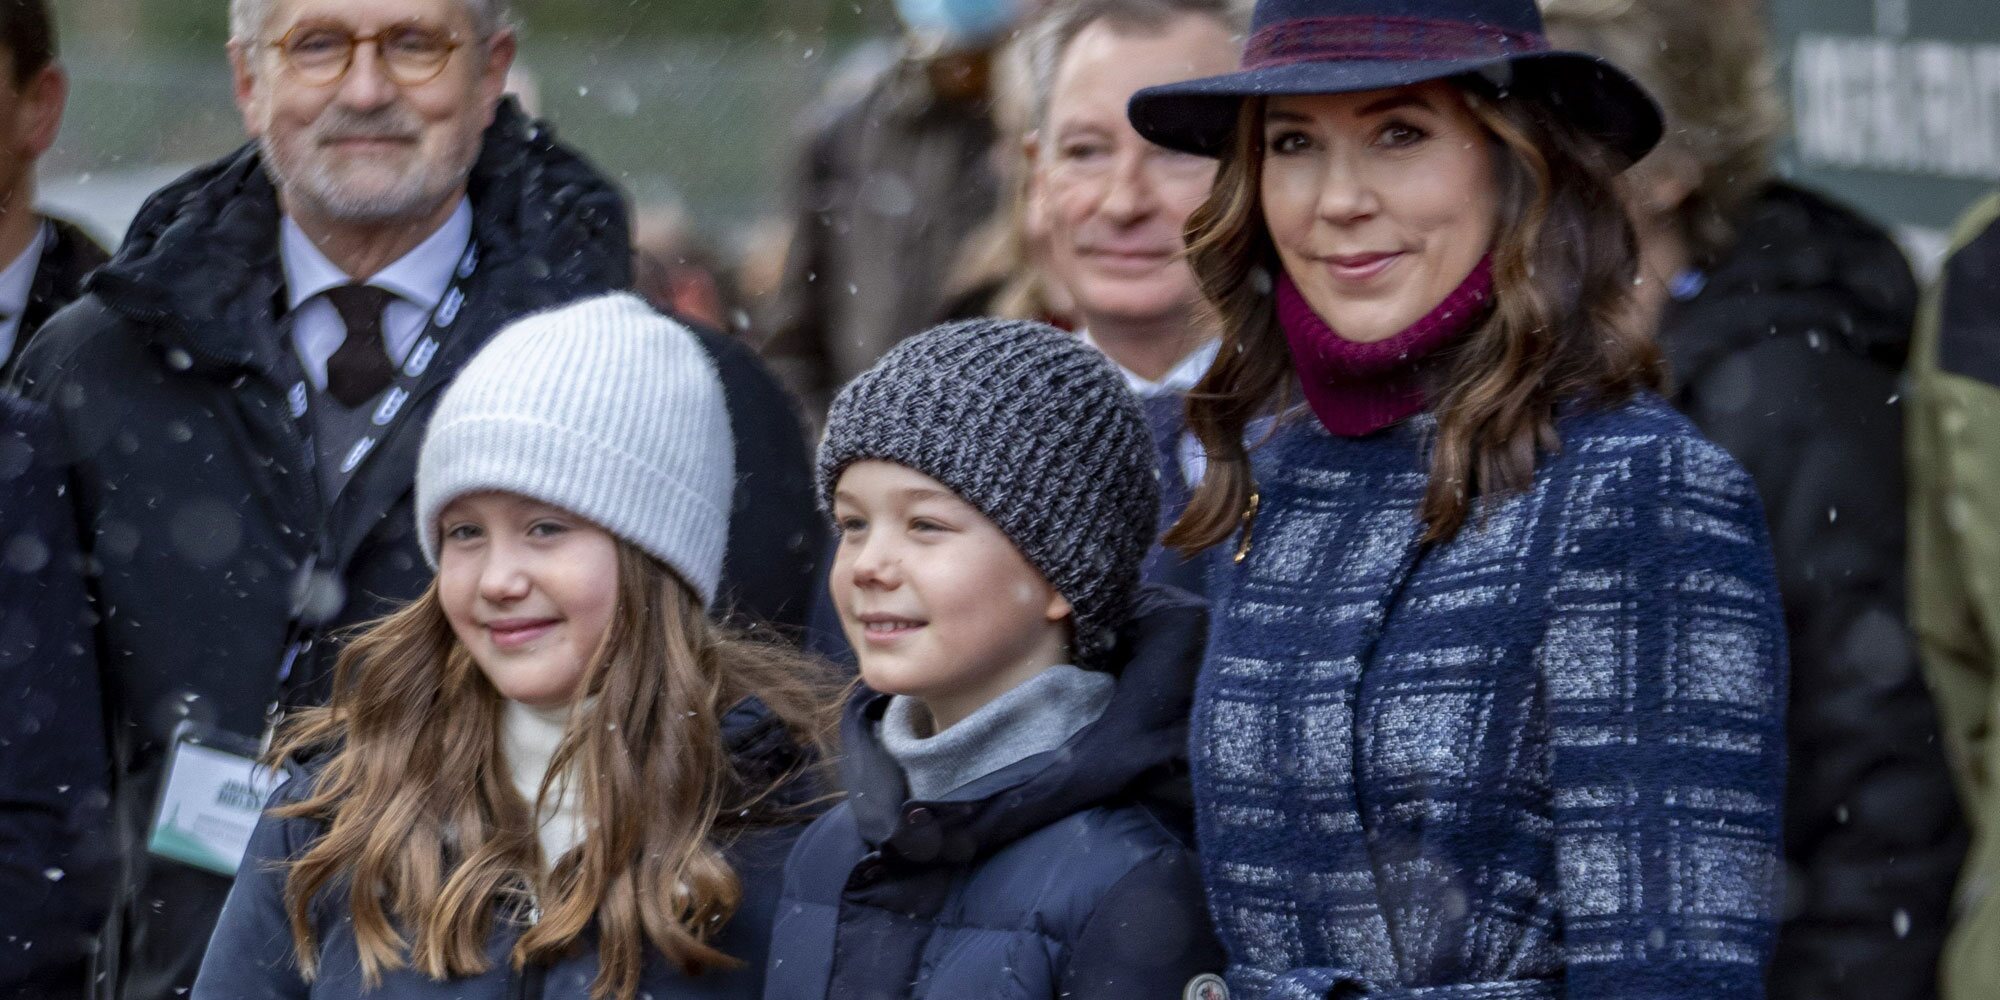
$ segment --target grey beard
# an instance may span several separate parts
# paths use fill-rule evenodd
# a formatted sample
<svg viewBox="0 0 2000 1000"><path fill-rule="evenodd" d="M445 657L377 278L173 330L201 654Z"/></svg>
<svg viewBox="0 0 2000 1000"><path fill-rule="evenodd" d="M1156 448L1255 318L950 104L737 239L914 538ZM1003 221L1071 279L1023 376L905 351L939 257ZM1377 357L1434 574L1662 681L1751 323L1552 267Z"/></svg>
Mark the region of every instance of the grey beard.
<svg viewBox="0 0 2000 1000"><path fill-rule="evenodd" d="M288 203L308 205L315 213L340 222L364 224L382 223L421 216L433 210L467 183L480 146L476 134L466 146L471 155L440 170L408 172L385 190L356 191L320 157L300 157L306 162L294 164L278 151L267 132L259 141L265 167ZM316 141L316 134L300 138L305 144Z"/></svg>

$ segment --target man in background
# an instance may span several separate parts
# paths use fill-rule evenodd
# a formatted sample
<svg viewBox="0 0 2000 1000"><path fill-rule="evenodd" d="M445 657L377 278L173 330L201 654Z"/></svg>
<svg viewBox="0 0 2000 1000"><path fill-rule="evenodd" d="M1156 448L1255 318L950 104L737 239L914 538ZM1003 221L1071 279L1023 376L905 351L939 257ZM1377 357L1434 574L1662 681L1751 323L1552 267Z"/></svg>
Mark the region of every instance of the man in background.
<svg viewBox="0 0 2000 1000"><path fill-rule="evenodd" d="M998 197L992 94L995 53L1034 0L898 0L897 9L906 29L904 54L858 100L836 109L812 130L795 173L791 245L763 353L817 424L835 391L901 340L935 323L944 309L949 281L966 236L989 217Z"/></svg>
<svg viewBox="0 0 2000 1000"><path fill-rule="evenodd" d="M1145 87L1234 71L1241 52L1241 5L1225 0L1055 0L1023 37L1032 92L1031 131L1027 138L1029 211L1046 240L1041 265L1045 278L1070 301L1082 337L1112 360L1144 407L1158 448L1162 488L1161 530L1178 518L1188 500L1188 475L1199 462L1199 447L1186 432L1184 398L1214 360L1219 342L1186 259L1181 237L1189 216L1208 197L1217 161L1159 147L1140 136L1129 123L1125 108L1133 93ZM1203 588L1202 561L1184 559L1155 545L1145 565L1146 578L1199 593Z"/></svg>
<svg viewBox="0 0 2000 1000"><path fill-rule="evenodd" d="M84 277L107 260L105 251L74 225L36 213L36 164L56 140L66 103L69 82L57 61L56 37L47 0L0 0L0 385L6 382L28 341L48 318L79 295Z"/></svg>
<svg viewBox="0 0 2000 1000"><path fill-rule="evenodd" d="M107 821L109 769L81 555L42 408L0 393L0 691L0 853L0 999L82 995L88 983L88 959L108 902L116 859ZM68 80L58 63L56 37L47 0L0 0L0 386L4 386L29 340L55 311L79 296L84 277L107 257L79 228L36 213L35 165L56 139L66 101Z"/></svg>

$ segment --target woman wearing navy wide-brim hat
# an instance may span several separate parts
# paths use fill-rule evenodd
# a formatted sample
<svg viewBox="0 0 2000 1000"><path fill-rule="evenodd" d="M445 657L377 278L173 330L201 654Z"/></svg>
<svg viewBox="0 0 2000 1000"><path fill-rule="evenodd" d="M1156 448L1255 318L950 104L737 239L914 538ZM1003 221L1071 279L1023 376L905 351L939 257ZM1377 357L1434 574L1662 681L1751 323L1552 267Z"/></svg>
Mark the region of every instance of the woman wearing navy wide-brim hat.
<svg viewBox="0 0 2000 1000"><path fill-rule="evenodd" d="M1215 191L1189 223L1189 259L1226 332L1224 350L1190 398L1190 422L1209 454L1206 476L1167 541L1190 551L1227 544L1210 586L1216 615L1192 724L1198 840L1233 997L1678 1000L1759 997L1775 931L1785 640L1762 511L1745 472L1654 395L1665 375L1656 348L1629 324L1638 252L1615 189L1616 175L1659 139L1658 108L1626 74L1590 56L1549 51L1533 0L1262 0L1240 72L1140 91L1129 106L1132 123L1156 143L1221 159Z"/></svg>

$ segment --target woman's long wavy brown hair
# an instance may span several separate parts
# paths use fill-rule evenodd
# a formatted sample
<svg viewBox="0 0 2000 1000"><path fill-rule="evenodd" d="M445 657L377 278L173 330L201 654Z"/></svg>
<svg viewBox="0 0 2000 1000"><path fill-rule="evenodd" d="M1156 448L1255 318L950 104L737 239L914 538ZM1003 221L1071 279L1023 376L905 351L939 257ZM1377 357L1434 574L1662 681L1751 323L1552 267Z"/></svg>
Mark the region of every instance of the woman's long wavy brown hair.
<svg viewBox="0 0 2000 1000"><path fill-rule="evenodd" d="M1496 305L1489 319L1444 354L1430 393L1437 421L1427 490L1419 510L1429 542L1454 538L1480 499L1528 488L1540 453L1561 446L1554 428L1558 403L1574 398L1614 401L1665 383L1665 368L1658 349L1634 322L1632 288L1638 262L1637 240L1614 183L1622 164L1606 146L1580 132L1539 100L1481 92L1464 83L1457 88L1496 147L1500 202L1493 257ZM1190 263L1204 294L1220 316L1224 349L1188 398L1189 423L1208 454L1208 468L1185 513L1166 535L1166 544L1190 553L1227 540L1250 515L1254 490L1244 431L1257 416L1289 410L1297 384L1286 341L1276 321L1272 286L1281 265L1260 208L1264 99L1246 100L1232 146L1224 153L1210 198L1190 216L1186 234Z"/></svg>
<svg viewBox="0 0 2000 1000"><path fill-rule="evenodd" d="M510 957L514 967L551 961L571 951L594 928L600 965L592 996L634 998L649 943L688 975L737 963L709 943L742 899L739 880L722 852L734 836L753 825L783 821L795 805L779 792L802 774L740 774L724 746L720 717L744 698L757 697L800 745L802 763L824 750L833 688L826 669L782 647L746 639L711 622L690 590L660 562L620 540L617 603L605 640L584 674L580 697L549 771L571 775L586 833L546 876L531 811L513 786L498 737L503 700L450 630L435 583L419 599L360 633L339 659L330 705L300 713L284 727L269 757L321 754L327 759L308 797L276 813L322 821L327 832L289 867L285 903L301 972L311 980L321 959L311 916L324 891L346 894L364 982L373 987L387 970L411 967L435 979L481 974L494 919L521 920L531 906L540 916L522 933ZM546 778L540 798L554 796Z"/></svg>

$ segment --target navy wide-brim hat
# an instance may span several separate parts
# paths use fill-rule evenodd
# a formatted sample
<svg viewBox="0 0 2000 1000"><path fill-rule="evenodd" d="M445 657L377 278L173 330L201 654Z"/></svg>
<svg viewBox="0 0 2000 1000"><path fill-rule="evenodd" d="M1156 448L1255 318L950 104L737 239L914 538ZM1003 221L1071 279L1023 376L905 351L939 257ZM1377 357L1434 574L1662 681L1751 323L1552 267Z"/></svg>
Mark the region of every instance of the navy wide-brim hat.
<svg viewBox="0 0 2000 1000"><path fill-rule="evenodd" d="M1134 94L1127 109L1130 121L1139 133L1162 147L1218 157L1231 142L1245 97L1365 92L1455 77L1477 77L1490 89L1536 97L1584 131L1635 163L1654 147L1663 132L1659 106L1635 80L1611 64L1589 54L1551 50L1535 0L1257 0L1240 72L1147 88Z"/></svg>

